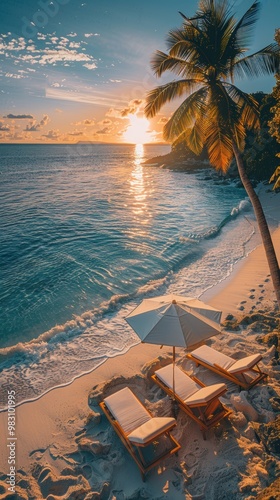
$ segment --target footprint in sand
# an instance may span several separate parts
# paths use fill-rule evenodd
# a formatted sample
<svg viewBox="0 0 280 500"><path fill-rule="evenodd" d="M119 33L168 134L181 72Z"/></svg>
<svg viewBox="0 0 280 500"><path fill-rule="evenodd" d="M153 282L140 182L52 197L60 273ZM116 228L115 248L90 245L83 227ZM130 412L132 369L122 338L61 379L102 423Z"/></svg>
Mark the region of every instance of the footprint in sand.
<svg viewBox="0 0 280 500"><path fill-rule="evenodd" d="M265 291L265 289L261 290L261 293L264 293Z"/></svg>
<svg viewBox="0 0 280 500"><path fill-rule="evenodd" d="M255 298L255 294L254 296L253 294L249 296L249 299L254 299Z"/></svg>
<svg viewBox="0 0 280 500"><path fill-rule="evenodd" d="M37 449L32 451L29 455L30 457L33 456L33 455L38 453L43 455L47 449L46 447L45 449L43 448L39 449Z"/></svg>
<svg viewBox="0 0 280 500"><path fill-rule="evenodd" d="M234 347L236 344L240 342L240 340L232 340L228 342L228 346L230 347Z"/></svg>
<svg viewBox="0 0 280 500"><path fill-rule="evenodd" d="M262 284L257 285L261 288L265 285Z"/></svg>
<svg viewBox="0 0 280 500"><path fill-rule="evenodd" d="M240 304L244 304L248 301L245 300L243 301L241 301Z"/></svg>
<svg viewBox="0 0 280 500"><path fill-rule="evenodd" d="M268 278L263 281L265 282L269 282L271 280Z"/></svg>

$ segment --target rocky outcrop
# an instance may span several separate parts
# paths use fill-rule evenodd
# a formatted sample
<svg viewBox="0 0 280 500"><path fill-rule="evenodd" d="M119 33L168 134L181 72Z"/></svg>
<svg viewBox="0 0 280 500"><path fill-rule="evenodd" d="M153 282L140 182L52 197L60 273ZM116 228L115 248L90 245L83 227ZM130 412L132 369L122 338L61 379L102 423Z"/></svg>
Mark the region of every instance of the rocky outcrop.
<svg viewBox="0 0 280 500"><path fill-rule="evenodd" d="M267 423L255 424L254 428L257 435L264 445L268 451L274 453L280 457L280 414L275 420Z"/></svg>

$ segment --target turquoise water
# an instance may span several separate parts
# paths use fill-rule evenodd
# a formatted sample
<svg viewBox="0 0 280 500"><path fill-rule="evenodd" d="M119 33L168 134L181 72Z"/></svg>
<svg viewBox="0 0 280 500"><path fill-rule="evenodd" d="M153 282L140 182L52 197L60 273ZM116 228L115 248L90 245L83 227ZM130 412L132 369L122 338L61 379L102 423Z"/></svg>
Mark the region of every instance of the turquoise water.
<svg viewBox="0 0 280 500"><path fill-rule="evenodd" d="M242 212L247 209L244 190L231 185L217 184L203 170L191 175L142 165L143 160L169 151L167 146L104 145L0 145L1 163L0 253L1 267L0 299L1 305L0 346L2 375L17 385L22 384L22 398L35 397L52 386L67 382L84 371L89 371L107 358L124 352L138 340L125 322L123 316L145 296L164 292L170 287L195 296L225 277L230 271L233 263L243 255L243 245L250 235L251 228L245 223L246 229L236 236L234 229L243 221ZM178 277L183 270L187 271L184 279L179 285Z"/></svg>

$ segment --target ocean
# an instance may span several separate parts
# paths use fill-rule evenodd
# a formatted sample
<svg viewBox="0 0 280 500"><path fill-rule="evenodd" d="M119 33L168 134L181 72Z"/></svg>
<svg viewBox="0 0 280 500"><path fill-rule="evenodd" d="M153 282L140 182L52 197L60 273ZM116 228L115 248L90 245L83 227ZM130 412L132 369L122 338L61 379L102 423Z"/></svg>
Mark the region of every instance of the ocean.
<svg viewBox="0 0 280 500"><path fill-rule="evenodd" d="M85 145L2 145L0 149L1 166L0 249L1 273L0 293L1 313L0 335L1 407L5 404L7 388L16 388L18 402L36 398L53 387L69 383L75 378L94 369L110 357L120 355L140 341L125 321L125 317L143 298L172 292L197 297L230 274L234 264L255 244L253 214L244 190L233 183L223 183L209 175L209 169L202 169L192 173L168 170L142 164L146 159L167 153L170 147L159 145L117 145L97 144Z"/></svg>

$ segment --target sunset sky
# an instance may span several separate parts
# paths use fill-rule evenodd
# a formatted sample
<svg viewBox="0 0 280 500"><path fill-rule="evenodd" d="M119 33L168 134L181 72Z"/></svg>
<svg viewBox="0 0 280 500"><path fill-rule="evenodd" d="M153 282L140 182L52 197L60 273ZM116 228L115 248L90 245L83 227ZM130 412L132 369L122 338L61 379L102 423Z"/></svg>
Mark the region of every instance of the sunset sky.
<svg viewBox="0 0 280 500"><path fill-rule="evenodd" d="M170 73L160 80L154 78L149 61L155 49L166 51L165 41L168 31L181 25L180 11L187 15L193 15L198 4L197 0L83 0L1 0L0 41L0 78L1 82L0 99L0 142L27 142L34 143L91 141L106 142L136 142L136 136L140 137L139 142L162 141L161 129L174 108L174 104L166 106L156 118L148 122L143 118L143 108L146 93L152 88L174 78ZM275 29L280 27L280 0L262 0L263 6L251 49L255 51L272 42L274 38ZM256 80L236 82L242 89L249 92L261 90L270 93L276 79L269 77ZM251 4L253 0L231 0L235 11L240 17Z"/></svg>

